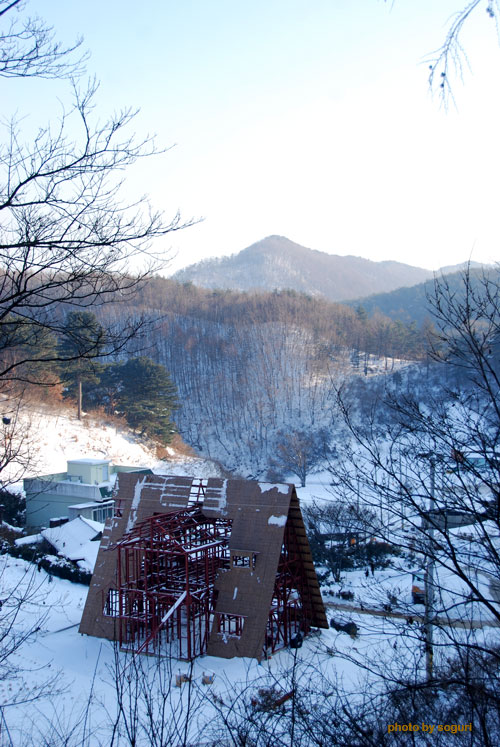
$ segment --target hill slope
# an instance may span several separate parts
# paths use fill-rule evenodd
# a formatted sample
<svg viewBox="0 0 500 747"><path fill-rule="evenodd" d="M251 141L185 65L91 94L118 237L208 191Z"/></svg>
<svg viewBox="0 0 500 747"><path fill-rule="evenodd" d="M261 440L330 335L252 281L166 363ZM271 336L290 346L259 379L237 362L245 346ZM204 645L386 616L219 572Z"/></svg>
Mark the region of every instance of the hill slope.
<svg viewBox="0 0 500 747"><path fill-rule="evenodd" d="M17 441L15 445L19 459L14 459L1 471L4 484L11 483L21 488L21 477L66 471L67 460L85 458L109 459L115 464L151 468L163 474L192 475L199 477L220 476L218 465L208 459L178 453L171 445L162 451L166 455L160 459L153 444L142 439L126 428L117 427L103 421L97 415L89 414L79 421L71 408L53 404L49 407L41 403L24 403L17 414ZM4 413L14 416L16 404L3 397L0 401ZM26 472L23 466L28 459L30 466Z"/></svg>
<svg viewBox="0 0 500 747"><path fill-rule="evenodd" d="M428 298L433 296L435 284L434 278L409 288L401 288L390 292L372 295L359 301L352 302L348 305L356 308L360 303L370 316L378 310L393 320L398 320L408 324L414 322L420 325L427 319L432 318ZM478 289L478 285L485 272L490 278L495 287L500 283L500 272L498 268L478 265L477 263L470 268L470 284L473 291ZM445 274L443 269L443 273L436 276L438 281L443 280L457 299L464 300L464 294L463 273L454 271L449 274Z"/></svg>
<svg viewBox="0 0 500 747"><path fill-rule="evenodd" d="M333 301L341 301L389 291L404 286L412 286L432 277L432 271L392 261L374 262L360 257L332 255L304 247L280 236L270 236L229 257L205 260L177 272L173 277L180 282L191 282L200 287L243 290L258 289L262 290L291 289L313 295L321 295Z"/></svg>

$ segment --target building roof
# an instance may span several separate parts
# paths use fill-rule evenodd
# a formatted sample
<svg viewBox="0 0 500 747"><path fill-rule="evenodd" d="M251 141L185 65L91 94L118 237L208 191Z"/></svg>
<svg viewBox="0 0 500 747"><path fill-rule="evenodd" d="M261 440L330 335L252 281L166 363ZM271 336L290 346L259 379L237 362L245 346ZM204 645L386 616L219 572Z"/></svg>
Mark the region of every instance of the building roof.
<svg viewBox="0 0 500 747"><path fill-rule="evenodd" d="M110 464L112 460L108 459L84 458L80 458L78 459L68 460L67 464L82 464L95 465Z"/></svg>
<svg viewBox="0 0 500 747"><path fill-rule="evenodd" d="M68 509L82 510L89 508L101 508L105 505L113 504L112 498L106 498L101 500L82 503L69 506Z"/></svg>
<svg viewBox="0 0 500 747"><path fill-rule="evenodd" d="M91 572L94 568L100 544L99 540L104 528L104 524L81 517L77 517L73 520L65 523L57 527L45 529L40 532L41 536L49 542L56 550L58 554L72 561L77 562L80 567Z"/></svg>
<svg viewBox="0 0 500 747"><path fill-rule="evenodd" d="M232 520L229 548L230 553L255 553L259 558L254 572L243 572L238 567L219 572L215 584L218 593L215 612L245 617L245 624L241 638L224 640L211 634L207 653L218 656L246 656L260 658L264 642L266 627L274 591L277 570L287 524L294 533L307 586L313 626L327 627L326 616L294 485L262 483L240 480L209 478L204 489L204 497L199 503L203 516ZM114 620L103 614L103 600L110 588L116 588L116 553L107 551L133 535L144 521L156 515L178 512L196 503L193 483L199 482L191 477L128 474L118 475L116 498L117 515L106 523L100 550L80 627L80 632L113 639Z"/></svg>

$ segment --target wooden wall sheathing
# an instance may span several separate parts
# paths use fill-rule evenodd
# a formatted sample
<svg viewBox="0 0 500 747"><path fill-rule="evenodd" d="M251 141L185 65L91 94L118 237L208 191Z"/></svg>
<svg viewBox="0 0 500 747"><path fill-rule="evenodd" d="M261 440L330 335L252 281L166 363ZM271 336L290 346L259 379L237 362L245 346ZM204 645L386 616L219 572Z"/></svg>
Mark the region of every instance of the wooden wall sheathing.
<svg viewBox="0 0 500 747"><path fill-rule="evenodd" d="M190 477L171 477L151 475L139 475L132 473L120 473L117 478L114 495L120 507L120 514L107 521L97 558L93 576L80 626L81 633L118 641L119 633L116 619L103 614L104 605L110 589L117 589L117 562L116 551L107 551L111 546L116 545L126 532L132 530L143 521L155 514L169 513L187 507L193 482L199 482Z"/></svg>
<svg viewBox="0 0 500 747"><path fill-rule="evenodd" d="M298 498L295 489L294 490L290 505L288 520L297 542L301 558L302 572L305 576L304 591L304 601L308 596L312 614L311 621L312 627L328 628L328 622L318 580L315 569L302 515Z"/></svg>
<svg viewBox="0 0 500 747"><path fill-rule="evenodd" d="M255 553L255 569L234 567L219 574L216 583L218 593L215 611L220 614L240 615L245 619L241 636L228 636L218 631L214 621L207 649L209 655L231 658L237 656L261 658L265 642L266 628L272 600L289 504L293 486L231 480L227 487L226 496L225 515L233 521L232 531L229 543L229 552L245 551Z"/></svg>

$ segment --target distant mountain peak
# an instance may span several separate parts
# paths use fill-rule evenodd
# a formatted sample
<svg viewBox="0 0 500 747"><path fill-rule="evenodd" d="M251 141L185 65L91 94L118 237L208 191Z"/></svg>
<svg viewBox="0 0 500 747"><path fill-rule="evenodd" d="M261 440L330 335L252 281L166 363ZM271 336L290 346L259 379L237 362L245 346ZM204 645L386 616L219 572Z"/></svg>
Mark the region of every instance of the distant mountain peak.
<svg viewBox="0 0 500 747"><path fill-rule="evenodd" d="M420 283L433 276L431 271L392 261L376 262L359 257L335 255L305 247L279 235L271 235L260 240L239 252L227 257L204 260L177 272L173 278L181 282L190 282L201 287L238 290L281 290L290 289L312 295L321 295L332 301L345 301Z"/></svg>

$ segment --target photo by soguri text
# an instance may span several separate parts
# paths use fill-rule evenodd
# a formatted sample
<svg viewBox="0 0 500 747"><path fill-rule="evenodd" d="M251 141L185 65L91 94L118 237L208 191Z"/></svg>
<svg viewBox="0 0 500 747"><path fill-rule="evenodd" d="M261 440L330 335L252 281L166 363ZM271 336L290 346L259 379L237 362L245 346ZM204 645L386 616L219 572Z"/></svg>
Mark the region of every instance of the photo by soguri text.
<svg viewBox="0 0 500 747"><path fill-rule="evenodd" d="M464 724L428 724L424 722L414 724L410 722L406 724L400 724L396 722L387 726L388 733L401 732L416 732L420 731L431 734L435 731L440 732L446 732L454 734L465 732L472 732L472 723Z"/></svg>

